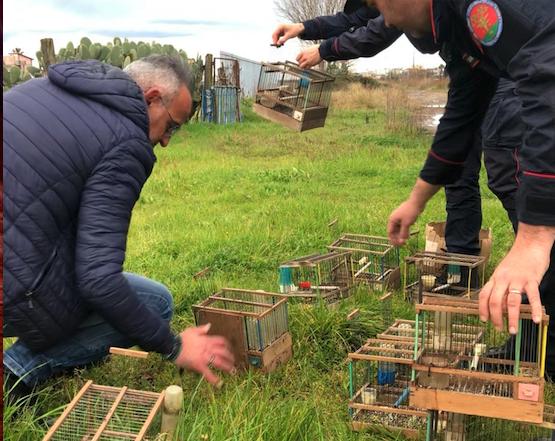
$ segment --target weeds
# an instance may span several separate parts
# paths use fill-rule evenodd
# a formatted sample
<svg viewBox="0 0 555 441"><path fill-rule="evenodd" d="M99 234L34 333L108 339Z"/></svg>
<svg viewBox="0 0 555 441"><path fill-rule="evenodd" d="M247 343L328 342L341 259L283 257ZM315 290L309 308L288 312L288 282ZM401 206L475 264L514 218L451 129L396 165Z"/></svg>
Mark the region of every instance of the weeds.
<svg viewBox="0 0 555 441"><path fill-rule="evenodd" d="M155 149L159 161L135 208L129 236L125 269L154 279L169 287L174 296L175 313L172 326L176 332L195 323L190 307L224 286L278 292L278 263L325 249L344 232L385 235L387 215L408 196L428 151L430 138L417 130L401 128L406 124L405 114L410 108L401 92L391 87L375 90L353 86L349 93L337 92L325 128L297 134L252 114L248 102L243 104L244 124L226 127L193 123L178 134L167 149ZM180 376L177 370L156 354L141 362L115 357L86 369L80 369L48 382L38 393L39 403L33 407L4 405L4 440L9 441L35 441L46 434L45 416L57 417L87 379L100 384L158 391L174 383L183 386L186 398L177 440L401 440L401 436L383 430L361 435L351 432L349 425L346 354L383 329L378 299L380 294L361 289L355 296L342 302L337 310L290 305L294 357L289 362L267 377L255 371L223 376L225 387L217 391L190 372ZM491 225L496 241L490 264L490 272L509 247L513 237L500 202L486 196L483 201L485 225ZM414 228L424 230L425 222L445 219L445 203L441 194L432 200ZM412 308L398 297L393 304L393 317L412 318ZM346 314L356 307L363 311L355 320L345 321ZM210 266L208 275L195 280L194 275ZM482 194L490 194L482 176ZM339 220L331 229L327 226L334 218ZM393 114L397 122L388 121Z"/></svg>

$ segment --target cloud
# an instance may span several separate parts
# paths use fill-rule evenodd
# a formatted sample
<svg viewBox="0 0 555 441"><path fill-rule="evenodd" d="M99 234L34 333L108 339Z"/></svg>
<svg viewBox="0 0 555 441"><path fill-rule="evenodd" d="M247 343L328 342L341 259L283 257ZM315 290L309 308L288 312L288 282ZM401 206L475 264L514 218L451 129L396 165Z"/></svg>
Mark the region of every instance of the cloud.
<svg viewBox="0 0 555 441"><path fill-rule="evenodd" d="M85 32L88 34L112 37L129 38L160 38L183 37L188 37L196 34L189 32L185 30L181 31L159 30L148 29L142 30L124 30L120 29L91 29Z"/></svg>
<svg viewBox="0 0 555 441"><path fill-rule="evenodd" d="M49 4L53 10L59 10L75 14L75 15L92 16L106 16L107 12L110 14L115 15L123 13L132 9L133 5L129 0L120 0L115 2L111 0L49 0Z"/></svg>
<svg viewBox="0 0 555 441"><path fill-rule="evenodd" d="M154 24L177 25L182 25L186 26L191 25L195 26L196 25L219 26L238 25L241 23L234 23L219 21L202 20L180 19L158 19L156 20L150 20L149 23Z"/></svg>

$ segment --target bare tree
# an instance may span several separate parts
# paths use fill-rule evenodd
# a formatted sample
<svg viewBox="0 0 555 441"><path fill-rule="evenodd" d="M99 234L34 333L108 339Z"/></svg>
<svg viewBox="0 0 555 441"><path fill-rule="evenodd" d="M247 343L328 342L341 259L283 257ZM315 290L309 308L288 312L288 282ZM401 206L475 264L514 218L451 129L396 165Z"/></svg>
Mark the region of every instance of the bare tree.
<svg viewBox="0 0 555 441"><path fill-rule="evenodd" d="M332 15L343 10L346 0L274 0L275 9L279 16L293 23L298 23L321 16Z"/></svg>

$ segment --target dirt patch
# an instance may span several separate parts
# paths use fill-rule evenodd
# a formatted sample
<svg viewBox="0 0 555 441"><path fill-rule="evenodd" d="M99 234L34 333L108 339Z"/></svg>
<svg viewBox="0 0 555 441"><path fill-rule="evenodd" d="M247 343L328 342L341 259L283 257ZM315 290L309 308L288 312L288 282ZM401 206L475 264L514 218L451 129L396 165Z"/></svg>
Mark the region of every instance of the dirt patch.
<svg viewBox="0 0 555 441"><path fill-rule="evenodd" d="M440 119L444 112L444 108L447 101L447 92L439 92L416 90L407 90L406 92L410 99L420 107L416 114L415 118L417 124L435 133Z"/></svg>

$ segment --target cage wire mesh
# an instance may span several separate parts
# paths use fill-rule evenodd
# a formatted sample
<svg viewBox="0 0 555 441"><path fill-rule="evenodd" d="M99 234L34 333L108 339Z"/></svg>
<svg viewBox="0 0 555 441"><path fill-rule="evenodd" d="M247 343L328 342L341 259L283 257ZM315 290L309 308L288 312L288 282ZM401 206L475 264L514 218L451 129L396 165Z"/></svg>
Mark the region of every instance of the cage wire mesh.
<svg viewBox="0 0 555 441"><path fill-rule="evenodd" d="M81 390L42 441L89 441L95 439L110 441L133 439L139 441L152 440L159 432L161 417L160 409L164 394L133 390L126 388L120 388L96 385L89 381Z"/></svg>
<svg viewBox="0 0 555 441"><path fill-rule="evenodd" d="M477 298L478 294L484 283L484 275L480 268L485 261L485 257L445 253L427 252L419 252L411 256L405 258L404 267L404 291L406 300L420 301L421 296L447 296Z"/></svg>
<svg viewBox="0 0 555 441"><path fill-rule="evenodd" d="M353 421L365 425L381 425L397 430L419 431L425 429L427 412L410 406L409 399L412 365L414 354L413 342L378 339L370 339L359 350L349 355L350 387L350 410Z"/></svg>
<svg viewBox="0 0 555 441"><path fill-rule="evenodd" d="M243 331L247 350L262 351L289 331L289 322L286 297L262 291L254 291L225 288L224 289L210 297L199 305L192 307L198 324L198 314L200 310L205 309L220 311L225 314L234 314L243 318Z"/></svg>
<svg viewBox="0 0 555 441"><path fill-rule="evenodd" d="M350 253L342 253L314 254L282 263L279 268L280 282L280 293L287 295L290 299L298 299L309 303L319 300L329 304L350 296L353 285L350 264Z"/></svg>

